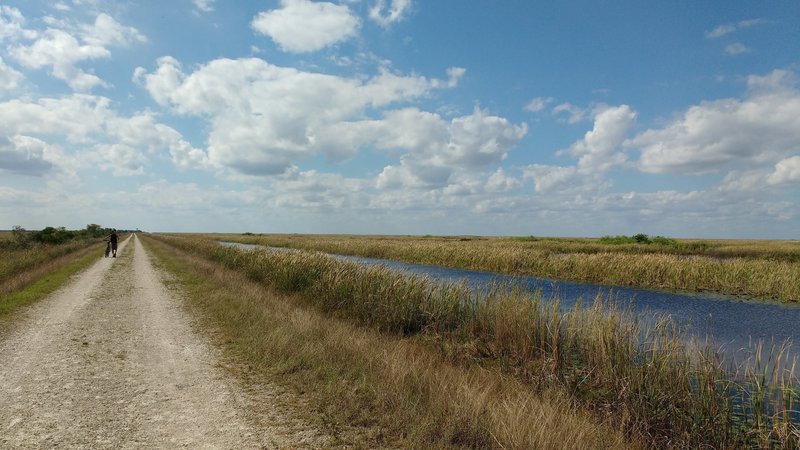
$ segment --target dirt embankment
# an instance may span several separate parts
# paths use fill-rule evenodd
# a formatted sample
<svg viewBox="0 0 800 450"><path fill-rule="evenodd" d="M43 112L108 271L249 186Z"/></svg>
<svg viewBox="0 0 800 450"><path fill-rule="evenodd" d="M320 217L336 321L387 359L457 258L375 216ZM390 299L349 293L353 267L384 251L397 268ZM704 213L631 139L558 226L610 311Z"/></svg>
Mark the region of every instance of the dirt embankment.
<svg viewBox="0 0 800 450"><path fill-rule="evenodd" d="M246 386L223 368L220 352L192 329L191 319L166 287L142 245L135 236L120 244L119 258L102 259L54 295L20 313L13 326L0 337L0 448L88 447L93 448L276 448L325 447L328 440L321 432L289 413L277 390L269 386Z"/></svg>

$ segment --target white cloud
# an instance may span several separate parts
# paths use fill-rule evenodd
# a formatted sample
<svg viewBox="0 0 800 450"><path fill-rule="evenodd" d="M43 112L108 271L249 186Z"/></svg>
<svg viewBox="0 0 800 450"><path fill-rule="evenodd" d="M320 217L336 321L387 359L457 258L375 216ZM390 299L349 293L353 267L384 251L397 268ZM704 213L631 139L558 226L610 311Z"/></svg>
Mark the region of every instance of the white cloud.
<svg viewBox="0 0 800 450"><path fill-rule="evenodd" d="M523 108L527 111L535 113L539 112L545 109L554 99L551 97L535 97Z"/></svg>
<svg viewBox="0 0 800 450"><path fill-rule="evenodd" d="M752 76L748 78L748 95L743 99L726 99L704 102L690 108L682 117L664 128L647 130L629 141L626 146L641 150L641 155L638 164L641 170L652 173L667 173L700 174L755 165L772 164L800 148L800 92L795 86L793 73L777 70L765 76Z"/></svg>
<svg viewBox="0 0 800 450"><path fill-rule="evenodd" d="M775 165L775 171L768 178L769 183L774 184L781 184L796 183L800 184L800 156L792 156L794 157L787 158L780 161Z"/></svg>
<svg viewBox="0 0 800 450"><path fill-rule="evenodd" d="M759 25L766 24L768 21L762 18L752 19L720 25L709 31L706 30L705 37L711 39L716 39L734 32L737 31L753 27Z"/></svg>
<svg viewBox="0 0 800 450"><path fill-rule="evenodd" d="M140 175L144 174L144 167L148 160L140 150L125 144L113 143L115 144L102 144L98 145L84 156L86 160L98 165L102 170L109 171L116 176L125 176Z"/></svg>
<svg viewBox="0 0 800 450"><path fill-rule="evenodd" d="M484 187L487 192L497 193L498 192L505 192L520 188L522 185L521 181L511 176L507 175L502 168L499 168L490 175L485 184Z"/></svg>
<svg viewBox="0 0 800 450"><path fill-rule="evenodd" d="M80 94L57 99L45 98L34 102L18 99L14 99L0 104L0 135L13 135L17 134L34 135L41 138L50 137L65 139L69 142L78 144L90 142L92 138L102 132L104 123L111 114L109 100L106 98Z"/></svg>
<svg viewBox="0 0 800 450"><path fill-rule="evenodd" d="M451 88L455 87L466 72L466 68L456 67L451 67L447 69L447 73L449 77L447 83L447 87Z"/></svg>
<svg viewBox="0 0 800 450"><path fill-rule="evenodd" d="M725 48L725 53L729 55L734 56L745 53L751 52L751 49L740 43L736 42L728 45Z"/></svg>
<svg viewBox="0 0 800 450"><path fill-rule="evenodd" d="M0 42L9 41L13 42L19 39L34 39L37 35L36 31L25 28L25 19L21 12L16 8L4 5L0 5Z"/></svg>
<svg viewBox="0 0 800 450"><path fill-rule="evenodd" d="M603 172L615 166L623 164L626 160L625 154L618 150L626 139L627 133L635 123L636 113L627 105L622 105L615 107L610 107L596 111L593 129L587 132L582 140L576 142L569 148L558 152L578 158L578 170L582 173Z"/></svg>
<svg viewBox="0 0 800 450"><path fill-rule="evenodd" d="M0 173L12 173L35 176L41 176L50 171L53 167L53 163L48 161L46 157L49 145L45 142L38 139L27 136L15 135L11 139L0 136Z"/></svg>
<svg viewBox="0 0 800 450"><path fill-rule="evenodd" d="M536 192L549 192L555 189L566 190L573 188L577 183L580 177L575 166L554 166L537 164L533 164L524 168L523 172L525 179L533 179Z"/></svg>
<svg viewBox="0 0 800 450"><path fill-rule="evenodd" d="M207 13L214 11L214 6L215 0L193 0L194 5L199 11Z"/></svg>
<svg viewBox="0 0 800 450"><path fill-rule="evenodd" d="M407 158L401 158L400 165L391 166L386 166L377 177L375 184L378 189L397 189L401 188L420 189L434 189L443 187L447 185L453 172L451 168L440 165L430 165L420 164L416 161L411 160Z"/></svg>
<svg viewBox="0 0 800 450"><path fill-rule="evenodd" d="M70 155L59 155L54 152L54 147L49 143L47 160L69 172L89 166L95 162L102 161L109 163L108 168L118 175L141 173L140 168L144 167L144 160L135 155L147 153L169 155L174 165L180 169L205 168L208 164L207 155L202 150L194 148L175 129L156 122L151 113L139 113L125 118L112 110L109 99L90 95L78 94L58 99L41 99L35 102L16 99L0 104L0 136L30 136L45 143L66 142L73 151ZM119 169L114 168L111 164L119 164Z"/></svg>
<svg viewBox="0 0 800 450"><path fill-rule="evenodd" d="M314 2L307 0L281 0L281 8L259 13L253 20L251 25L254 30L271 38L285 51L297 53L313 52L355 36L360 26L360 19L345 5L339 5L327 2Z"/></svg>
<svg viewBox="0 0 800 450"><path fill-rule="evenodd" d="M449 125L436 115L416 112L387 112L382 120L365 118L367 108L384 108L394 103L411 101L424 96L434 89L452 87L464 69L448 69L449 80L430 79L418 76L403 76L384 71L369 79L351 79L275 66L256 58L234 60L224 59L212 61L187 76L177 59L166 57L158 60L158 68L152 73L137 69L134 77L146 87L155 100L179 113L207 117L212 125L209 141L209 163L248 175L279 174L300 161L321 153L336 161L350 157L367 144L381 148L415 148L430 145L450 146L450 161L472 158L494 160L503 155L509 138L503 134L504 119L481 116L482 126L476 126L468 117L456 119ZM440 133L433 144L420 140L430 137L427 132ZM471 135L477 133L492 135L491 126L497 134L490 136Z"/></svg>
<svg viewBox="0 0 800 450"><path fill-rule="evenodd" d="M150 113L141 113L128 117L113 116L108 118L105 127L108 137L115 142L151 153L156 153L162 151L168 152L172 162L175 167L182 170L189 169L200 169L208 167L208 157L204 150L195 148L188 142L182 138L181 134L171 127L155 122L154 116Z"/></svg>
<svg viewBox="0 0 800 450"><path fill-rule="evenodd" d="M388 27L394 23L404 19L410 9L412 4L411 0L377 0L370 9L369 14L369 18L385 28Z"/></svg>
<svg viewBox="0 0 800 450"><path fill-rule="evenodd" d="M527 133L526 124L514 125L504 118L489 115L477 107L470 116L455 117L449 123L435 114L409 108L387 113L384 120L377 129L375 147L382 149L402 149L408 152L400 158L400 166L394 165L386 166L376 180L376 186L383 188L409 187L414 188L438 188L449 184L452 175L465 171L473 171L496 164L505 159L508 153Z"/></svg>
<svg viewBox="0 0 800 450"><path fill-rule="evenodd" d="M354 209L364 208L368 201L368 197L362 192L367 186L364 180L343 177L341 174L323 173L314 170L306 171L301 171L294 167L273 181L270 206L297 209L309 209L320 212L343 208Z"/></svg>
<svg viewBox="0 0 800 450"><path fill-rule="evenodd" d="M448 164L467 167L484 167L490 164L499 162L505 158L508 152L527 132L527 125L513 125L505 118L487 115L485 111L476 108L472 115L455 118L450 123L450 140L447 144L445 153L439 156Z"/></svg>
<svg viewBox="0 0 800 450"><path fill-rule="evenodd" d="M566 121L570 124L578 123L584 119L588 111L585 109L572 104L568 102L566 102L558 105L553 108L552 114L557 116L562 115L563 112L568 114Z"/></svg>
<svg viewBox="0 0 800 450"><path fill-rule="evenodd" d="M9 54L26 68L35 69L50 67L53 76L64 81L75 91L86 92L97 86L109 86L97 76L78 67L80 63L91 60L108 58L112 55L106 46L113 45L127 45L134 42L143 42L147 39L134 28L123 26L105 13L97 16L94 24L78 26L75 34L80 36L80 40L70 32L61 28L69 28L68 24L50 20L51 27L36 37L31 45L17 44L9 48Z"/></svg>
<svg viewBox="0 0 800 450"><path fill-rule="evenodd" d="M140 43L147 42L146 37L139 32L136 28L122 25L109 15L102 13L97 16L94 25L81 25L82 35L82 40L87 44L101 47L105 47L114 45L119 46L126 46L135 43Z"/></svg>
<svg viewBox="0 0 800 450"><path fill-rule="evenodd" d="M0 59L0 97L6 92L15 90L20 82L24 77L21 73L5 64L1 56Z"/></svg>
<svg viewBox="0 0 800 450"><path fill-rule="evenodd" d="M38 69L47 66L52 66L52 75L65 81L72 88L77 91L87 91L96 86L106 84L98 77L77 68L75 64L85 60L110 57L110 52L103 47L91 45L82 45L71 35L63 31L50 29L45 32L43 36L30 46L20 46L12 47L8 53L27 68Z"/></svg>

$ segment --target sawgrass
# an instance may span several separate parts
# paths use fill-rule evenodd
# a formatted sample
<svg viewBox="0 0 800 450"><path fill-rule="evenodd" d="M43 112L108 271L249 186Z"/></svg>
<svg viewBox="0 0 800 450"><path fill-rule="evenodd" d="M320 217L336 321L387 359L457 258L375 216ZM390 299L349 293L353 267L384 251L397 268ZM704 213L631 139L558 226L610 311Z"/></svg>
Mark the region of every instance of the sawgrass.
<svg viewBox="0 0 800 450"><path fill-rule="evenodd" d="M379 268L341 262L319 253L295 252L249 251L224 247L210 240L160 237L166 243L214 262L305 304L335 320L435 349L446 362L472 371L478 368L519 381L533 393L560 392L621 430L633 441L643 440L647 446L693 448L708 447L777 446L796 449L800 438L796 372L781 348L754 347L752 358L737 365L720 360L710 343L687 344L682 331L666 318L644 325L633 315L599 299L594 304L560 313L557 301L544 301L539 297L498 288L479 294L460 286L445 286ZM370 389L384 389L376 380L367 380ZM469 439L469 445L480 446L488 441ZM294 345L301 347L307 344L302 337ZM457 384L442 382L457 391Z"/></svg>
<svg viewBox="0 0 800 450"><path fill-rule="evenodd" d="M800 241L679 241L674 245L640 244L606 245L590 239L524 239L464 237L460 238L284 235L210 235L214 239L246 243L320 251L331 253L398 260L413 263L428 264L517 275L530 275L547 278L632 287L693 291L709 291L746 297L794 302L800 301Z"/></svg>
<svg viewBox="0 0 800 450"><path fill-rule="evenodd" d="M254 262L246 253L230 252L225 264L210 261L214 244L199 242L156 241L143 237L142 242L181 281L191 305L209 321L209 327L222 328L223 340L233 347L236 355L276 382L292 386L311 401L329 432L339 438L338 444L362 448L389 447L426 448L507 448L511 449L562 448L590 449L603 448L637 448L638 444L575 404L562 389L531 390L528 385L495 369L449 362L436 347L425 340L397 333L382 333L349 320L336 318L308 304L311 297L290 292L311 287L312 279L301 276L295 266L273 276L265 272L281 268L263 259L257 267L246 265L240 256ZM303 257L290 260L298 265L305 262ZM306 267L311 271L325 269L314 265Z"/></svg>

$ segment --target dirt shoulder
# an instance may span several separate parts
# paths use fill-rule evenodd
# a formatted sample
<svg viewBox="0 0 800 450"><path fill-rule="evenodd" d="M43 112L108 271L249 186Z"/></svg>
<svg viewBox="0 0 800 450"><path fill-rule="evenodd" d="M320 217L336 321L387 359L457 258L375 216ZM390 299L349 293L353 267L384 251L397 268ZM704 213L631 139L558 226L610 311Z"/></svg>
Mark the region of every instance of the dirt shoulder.
<svg viewBox="0 0 800 450"><path fill-rule="evenodd" d="M291 417L282 406L269 406L278 402L279 391L263 386L256 390L245 386L223 368L220 352L192 329L191 319L181 307L181 302L167 289L145 250L135 236L121 243L119 258L102 259L68 285L47 299L21 312L13 327L0 337L0 445L4 448L87 447L97 448L181 447L200 448L274 448L325 447L326 437L315 428Z"/></svg>

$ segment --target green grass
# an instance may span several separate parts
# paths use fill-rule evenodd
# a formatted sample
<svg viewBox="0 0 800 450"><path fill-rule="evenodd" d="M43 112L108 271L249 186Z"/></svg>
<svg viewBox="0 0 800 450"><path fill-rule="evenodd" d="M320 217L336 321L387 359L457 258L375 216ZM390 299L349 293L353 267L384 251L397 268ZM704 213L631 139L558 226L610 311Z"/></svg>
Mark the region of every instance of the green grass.
<svg viewBox="0 0 800 450"><path fill-rule="evenodd" d="M796 449L800 435L797 418L788 412L798 409L797 377L791 372L760 370L785 357L785 351L756 349L751 360L734 370L718 358L710 344L687 345L681 332L666 318L653 327L643 327L631 313L615 309L601 301L561 314L556 304L541 301L540 297L498 289L484 295L474 294L462 287L444 287L416 277L407 277L384 268L366 267L337 261L320 253L247 251L221 246L209 240L159 237L166 243L206 258L299 301L332 318L390 336L400 336L436 349L445 360L460 366L494 371L525 384L533 392L565 392L577 403L614 423L634 440L643 440L652 446L703 447L779 446ZM748 392L739 402L730 394Z"/></svg>
<svg viewBox="0 0 800 450"><path fill-rule="evenodd" d="M0 295L0 317L9 315L21 307L35 302L44 298L68 282L73 275L84 270L96 262L100 254L95 248L82 248L59 260L55 267L51 271L29 283L23 288Z"/></svg>

